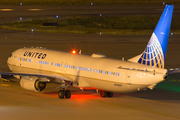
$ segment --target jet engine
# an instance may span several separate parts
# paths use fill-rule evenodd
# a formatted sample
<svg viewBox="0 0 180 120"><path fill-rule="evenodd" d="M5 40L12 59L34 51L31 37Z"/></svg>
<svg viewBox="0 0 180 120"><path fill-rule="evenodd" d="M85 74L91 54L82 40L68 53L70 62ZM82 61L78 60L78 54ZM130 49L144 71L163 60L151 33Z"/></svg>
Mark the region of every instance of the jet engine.
<svg viewBox="0 0 180 120"><path fill-rule="evenodd" d="M45 82L41 82L37 77L33 77L25 76L21 78L20 81L20 86L25 89L34 91L38 92L44 90L46 86L46 83Z"/></svg>

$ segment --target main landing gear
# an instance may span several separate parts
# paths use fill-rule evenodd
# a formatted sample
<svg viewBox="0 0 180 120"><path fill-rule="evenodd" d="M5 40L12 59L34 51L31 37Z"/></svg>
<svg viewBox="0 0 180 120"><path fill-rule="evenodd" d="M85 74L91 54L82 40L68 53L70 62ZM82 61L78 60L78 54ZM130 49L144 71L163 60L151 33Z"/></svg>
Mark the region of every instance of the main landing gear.
<svg viewBox="0 0 180 120"><path fill-rule="evenodd" d="M66 85L65 86L65 82L62 78L63 83L61 83L61 85L57 88L61 88L61 89L58 93L58 97L61 99L67 98L71 98L71 94L70 90L66 90L67 87L73 83L71 82L70 82Z"/></svg>
<svg viewBox="0 0 180 120"><path fill-rule="evenodd" d="M66 98L71 98L71 94L70 90L67 90L63 89L59 91L58 94L59 98L62 99L65 97Z"/></svg>
<svg viewBox="0 0 180 120"><path fill-rule="evenodd" d="M113 92L101 91L100 93L101 97L113 97Z"/></svg>

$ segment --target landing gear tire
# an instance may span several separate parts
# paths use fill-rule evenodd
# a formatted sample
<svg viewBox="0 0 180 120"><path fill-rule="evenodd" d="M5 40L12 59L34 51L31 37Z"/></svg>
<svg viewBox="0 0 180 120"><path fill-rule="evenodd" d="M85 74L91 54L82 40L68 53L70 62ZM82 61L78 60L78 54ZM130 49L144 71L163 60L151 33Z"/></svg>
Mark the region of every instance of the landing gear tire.
<svg viewBox="0 0 180 120"><path fill-rule="evenodd" d="M58 93L58 95L60 99L64 99L65 94L65 90L60 90Z"/></svg>
<svg viewBox="0 0 180 120"><path fill-rule="evenodd" d="M105 91L101 91L100 93L101 97L106 97L107 96L107 92Z"/></svg>
<svg viewBox="0 0 180 120"><path fill-rule="evenodd" d="M107 92L107 97L113 97L113 92Z"/></svg>
<svg viewBox="0 0 180 120"><path fill-rule="evenodd" d="M65 97L67 98L71 98L71 94L70 90L66 90L65 93Z"/></svg>
<svg viewBox="0 0 180 120"><path fill-rule="evenodd" d="M58 93L59 98L62 99L67 98L71 98L71 94L70 90L60 90Z"/></svg>

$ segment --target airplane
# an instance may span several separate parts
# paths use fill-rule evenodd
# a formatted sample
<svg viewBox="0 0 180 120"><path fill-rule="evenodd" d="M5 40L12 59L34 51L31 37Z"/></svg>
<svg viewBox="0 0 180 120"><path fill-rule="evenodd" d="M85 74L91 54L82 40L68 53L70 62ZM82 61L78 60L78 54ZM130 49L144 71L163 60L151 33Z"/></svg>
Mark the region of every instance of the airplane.
<svg viewBox="0 0 180 120"><path fill-rule="evenodd" d="M123 93L134 92L147 89L147 88L152 89L160 82L166 79L168 74L168 70L164 68L167 48L170 30L173 11L174 5L166 5L164 10L152 35L145 49L141 54L134 57L126 61L122 60L109 58L102 54L83 55L81 52L77 53L66 52L57 50L52 50L44 48L36 48L30 47L28 48L24 47L12 52L7 61L8 67L13 72L0 72L1 75L13 75L20 80L20 86L25 89L35 91L41 91L45 89L47 84L51 82L58 83L60 90L58 93L59 98L71 98L71 91L66 88L69 86L85 89L93 89L100 90L101 97L113 97L113 92Z"/></svg>

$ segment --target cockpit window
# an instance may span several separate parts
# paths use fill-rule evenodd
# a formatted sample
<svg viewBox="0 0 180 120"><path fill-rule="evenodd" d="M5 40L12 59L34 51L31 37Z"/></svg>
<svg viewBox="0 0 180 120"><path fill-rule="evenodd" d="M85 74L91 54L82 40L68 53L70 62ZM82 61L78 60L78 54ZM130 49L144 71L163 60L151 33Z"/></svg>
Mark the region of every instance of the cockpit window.
<svg viewBox="0 0 180 120"><path fill-rule="evenodd" d="M11 57L13 55L11 54L9 57Z"/></svg>

